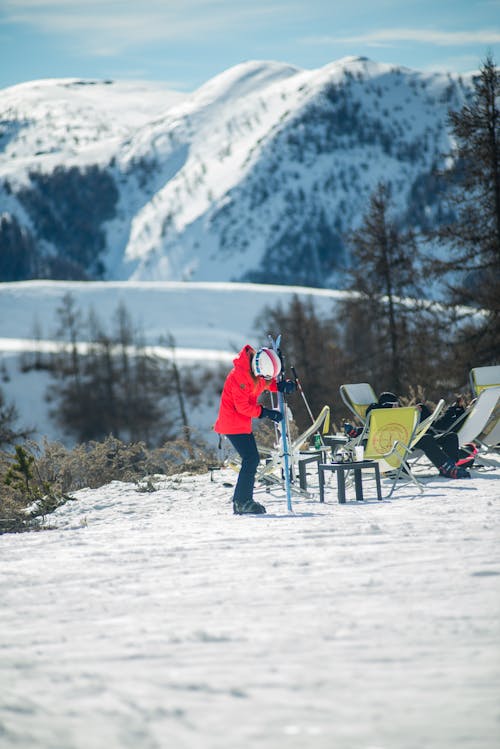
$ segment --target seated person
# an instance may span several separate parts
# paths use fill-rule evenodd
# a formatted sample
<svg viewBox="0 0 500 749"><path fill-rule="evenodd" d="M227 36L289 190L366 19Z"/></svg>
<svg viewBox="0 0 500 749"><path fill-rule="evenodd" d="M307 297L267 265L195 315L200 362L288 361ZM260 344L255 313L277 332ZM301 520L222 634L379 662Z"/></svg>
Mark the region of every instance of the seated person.
<svg viewBox="0 0 500 749"><path fill-rule="evenodd" d="M421 449L429 460L435 465L441 475L451 479L470 478L470 474L466 467L472 465L475 455L459 449L458 435L453 430L453 424L464 413L465 408L461 398L448 408L441 418L436 421L416 444L414 449ZM371 410L379 408L389 408L401 406L397 396L389 392L383 392L376 403L372 403L367 409L367 417ZM354 428L346 423L345 430L348 435L353 437L361 434L362 428ZM421 420L426 419L431 413L430 409L424 404L418 404L421 414ZM470 445L472 453L477 452L475 446ZM443 435L438 433L445 430L452 430Z"/></svg>

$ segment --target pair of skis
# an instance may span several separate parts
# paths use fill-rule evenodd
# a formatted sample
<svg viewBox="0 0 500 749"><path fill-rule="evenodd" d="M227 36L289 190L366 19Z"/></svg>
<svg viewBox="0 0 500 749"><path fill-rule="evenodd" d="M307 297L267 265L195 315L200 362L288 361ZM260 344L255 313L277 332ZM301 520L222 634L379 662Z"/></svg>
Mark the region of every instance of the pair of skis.
<svg viewBox="0 0 500 749"><path fill-rule="evenodd" d="M324 441L320 431L324 434L329 430L330 412L329 406L324 406L319 416L315 419L308 403L294 367L291 368L297 389L301 395L313 424L303 433L295 444L291 440L289 424L288 411L284 394L278 390L278 407L282 415L281 437L283 454L283 462L282 466L287 500L287 508L289 512L293 512L291 499L292 491L292 482L293 460L296 449L307 439L314 434L316 448L324 447ZM270 334L268 337L272 348L279 356L281 363L281 371L278 377L278 382L286 380L284 358L280 347L281 343L281 333L275 340Z"/></svg>
<svg viewBox="0 0 500 749"><path fill-rule="evenodd" d="M285 398L283 393L278 390L277 396L278 398L278 407L282 415L281 430L281 435L283 454L283 469L288 511L292 512L290 463L291 459L290 450L290 440L288 414ZM269 338L272 349L278 354L281 362L281 371L278 377L278 382L285 381L285 372L284 361L280 346L281 342L281 334L275 339L269 334Z"/></svg>

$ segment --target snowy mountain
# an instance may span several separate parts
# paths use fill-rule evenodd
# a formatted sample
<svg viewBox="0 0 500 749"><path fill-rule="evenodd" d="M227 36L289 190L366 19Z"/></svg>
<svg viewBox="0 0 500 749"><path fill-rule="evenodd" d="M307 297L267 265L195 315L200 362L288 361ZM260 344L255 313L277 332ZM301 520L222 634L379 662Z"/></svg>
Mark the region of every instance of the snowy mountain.
<svg viewBox="0 0 500 749"><path fill-rule="evenodd" d="M469 93L471 80L449 74L427 74L351 56L311 72L276 62L250 62L232 67L187 96L157 86L74 80L37 81L6 89L0 93L0 277L5 281L34 277L156 280L245 281L323 286L334 282L337 267L346 260L342 235L358 225L367 208L369 197L381 178L391 183L401 222L429 227L441 220L444 209L433 172L451 146L446 127L447 110L460 108Z"/></svg>

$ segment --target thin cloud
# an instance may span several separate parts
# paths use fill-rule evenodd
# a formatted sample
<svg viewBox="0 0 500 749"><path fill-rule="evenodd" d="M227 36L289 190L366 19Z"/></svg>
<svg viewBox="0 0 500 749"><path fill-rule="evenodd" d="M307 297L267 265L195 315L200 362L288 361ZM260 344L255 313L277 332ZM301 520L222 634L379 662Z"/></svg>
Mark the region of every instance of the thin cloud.
<svg viewBox="0 0 500 749"><path fill-rule="evenodd" d="M275 0L271 2L256 0L243 6L230 0L146 0L140 4L125 0L15 0L4 0L2 11L4 24L14 23L28 25L42 33L60 34L78 39L80 45L95 54L113 54L138 44L186 40L210 34L215 37L218 33L247 26L256 28L269 22L270 17L282 14L285 8L295 7L287 0Z"/></svg>
<svg viewBox="0 0 500 749"><path fill-rule="evenodd" d="M302 38L302 43L313 44L365 44L369 46L389 46L399 42L412 42L432 44L438 46L465 46L473 44L488 45L500 42L500 31L493 30L449 31L439 31L428 29L395 28L373 31L358 35L346 36L327 35Z"/></svg>
<svg viewBox="0 0 500 749"><path fill-rule="evenodd" d="M420 66L419 69L425 72L447 73L453 70L457 71L461 71L462 74L470 74L477 73L480 63L480 59L474 55L454 55L439 61L431 61Z"/></svg>

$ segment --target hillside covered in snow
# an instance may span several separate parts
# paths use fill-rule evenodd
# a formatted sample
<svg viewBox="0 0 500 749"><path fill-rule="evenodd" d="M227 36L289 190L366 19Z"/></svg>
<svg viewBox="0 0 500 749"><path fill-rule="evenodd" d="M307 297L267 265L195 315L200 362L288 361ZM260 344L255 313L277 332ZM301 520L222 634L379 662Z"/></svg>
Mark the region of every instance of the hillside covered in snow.
<svg viewBox="0 0 500 749"><path fill-rule="evenodd" d="M462 107L472 82L452 74L423 73L359 58L344 58L317 70L303 70L278 62L248 61L224 72L188 96L167 91L158 86L67 79L29 82L0 91L0 206L1 280L43 277L66 279L240 281L321 286L332 284L346 257L343 235L359 224L374 188L382 178L391 184L400 222L422 228L436 225L445 215L443 195L433 173L451 147L446 126L448 110Z"/></svg>
<svg viewBox="0 0 500 749"><path fill-rule="evenodd" d="M331 484L324 505L317 501L317 480L310 474L311 497L294 500L294 514L287 513L284 492L258 493L269 514L243 517L231 515L232 471L156 478L156 493L139 493L133 484L114 483L95 490L84 489L48 519L51 531L2 536L0 664L4 686L0 695L1 746L23 749L418 749L497 749L500 741L498 644L500 635L499 470L475 472L470 481L450 481L433 474L425 478L425 494L403 486L388 500L377 502L366 487L367 501L338 504Z"/></svg>

